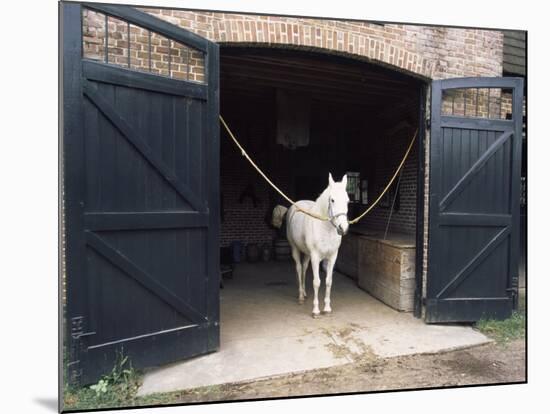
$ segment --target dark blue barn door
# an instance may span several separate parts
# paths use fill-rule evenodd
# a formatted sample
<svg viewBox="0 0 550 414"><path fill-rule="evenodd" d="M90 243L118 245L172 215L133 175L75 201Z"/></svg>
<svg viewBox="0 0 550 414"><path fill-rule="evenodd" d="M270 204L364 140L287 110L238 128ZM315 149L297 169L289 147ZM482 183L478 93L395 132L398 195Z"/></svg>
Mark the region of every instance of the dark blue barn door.
<svg viewBox="0 0 550 414"><path fill-rule="evenodd" d="M219 276L218 241L219 225L218 48L215 44L131 7L60 3L62 29L62 139L66 237L67 335L65 343L69 352L69 381L88 384L111 370L118 353L128 356L134 367L140 368L162 364L214 351L219 347ZM90 44L103 44L102 52L88 59L82 41ZM134 34L140 37L139 54L133 54L133 44L127 40ZM103 18L105 22L103 37L87 40L85 36L97 35ZM133 68L134 56L143 58L140 68ZM92 12L95 19L92 23L82 20ZM202 75L190 80L198 70ZM118 27L118 33L108 33ZM159 57L162 50L168 55Z"/></svg>
<svg viewBox="0 0 550 414"><path fill-rule="evenodd" d="M519 219L523 81L515 78L468 78L434 81L432 85L432 111L430 154L430 187L428 269L426 303L426 322L475 321L483 317L502 319L508 317L513 309L517 282L519 250Z"/></svg>

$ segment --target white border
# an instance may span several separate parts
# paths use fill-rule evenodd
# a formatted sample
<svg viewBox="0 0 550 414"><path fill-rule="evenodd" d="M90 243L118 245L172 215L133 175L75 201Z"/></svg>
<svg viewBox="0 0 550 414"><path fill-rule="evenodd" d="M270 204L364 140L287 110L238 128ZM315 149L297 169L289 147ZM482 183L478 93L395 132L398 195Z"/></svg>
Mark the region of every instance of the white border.
<svg viewBox="0 0 550 414"><path fill-rule="evenodd" d="M2 330L2 412L51 412L57 395L57 5L55 0L12 0L2 4L2 64L0 142L0 187L2 191L0 217L2 296L1 302ZM409 413L519 412L537 403L536 398L542 396L548 383L547 331L548 273L545 266L547 218L549 188L546 169L550 152L547 118L548 77L548 13L536 3L502 1L389 1L365 2L342 0L332 2L312 1L160 0L146 1L134 0L134 4L317 16L522 29L529 30L529 361L529 385L524 385L407 392L231 404L163 408L161 413L184 412L210 413L221 411L232 413L278 412L286 410L337 412L345 409L360 412L392 412L399 409ZM129 410L137 413L154 412L149 410Z"/></svg>

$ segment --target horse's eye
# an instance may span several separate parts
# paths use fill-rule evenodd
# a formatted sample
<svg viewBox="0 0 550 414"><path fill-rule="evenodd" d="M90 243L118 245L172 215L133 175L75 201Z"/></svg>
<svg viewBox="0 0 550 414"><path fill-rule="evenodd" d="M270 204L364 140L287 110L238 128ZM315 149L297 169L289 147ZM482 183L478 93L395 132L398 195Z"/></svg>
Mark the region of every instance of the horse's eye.
<svg viewBox="0 0 550 414"><path fill-rule="evenodd" d="M330 203L334 203L334 199L332 197L330 201L332 202Z"/></svg>

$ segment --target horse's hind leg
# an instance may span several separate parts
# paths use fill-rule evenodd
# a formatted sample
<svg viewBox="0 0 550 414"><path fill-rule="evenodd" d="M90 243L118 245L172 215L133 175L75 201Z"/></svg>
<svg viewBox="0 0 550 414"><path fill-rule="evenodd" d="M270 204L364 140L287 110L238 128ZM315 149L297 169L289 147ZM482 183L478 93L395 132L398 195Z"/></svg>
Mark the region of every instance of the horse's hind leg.
<svg viewBox="0 0 550 414"><path fill-rule="evenodd" d="M306 277L307 271L310 261L310 256L306 254L303 255L302 264L302 276L301 283L302 281L301 288L304 297L307 297L306 284Z"/></svg>
<svg viewBox="0 0 550 414"><path fill-rule="evenodd" d="M298 288L299 294L299 303L302 304L304 303L304 293L302 289L302 268L300 251L295 247L291 245L292 249L292 256L295 262L296 267L297 281Z"/></svg>

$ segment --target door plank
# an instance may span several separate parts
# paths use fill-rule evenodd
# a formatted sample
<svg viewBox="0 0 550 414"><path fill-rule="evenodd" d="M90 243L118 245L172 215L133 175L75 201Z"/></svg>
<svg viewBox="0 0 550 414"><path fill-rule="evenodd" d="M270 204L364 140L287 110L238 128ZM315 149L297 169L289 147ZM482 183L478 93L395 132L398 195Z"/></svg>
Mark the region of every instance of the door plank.
<svg viewBox="0 0 550 414"><path fill-rule="evenodd" d="M176 191L198 211L204 211L206 210L199 198L175 175L161 158L155 154L146 142L117 112L115 108L105 99L99 94L95 87L85 80L83 89L85 94L90 100L122 134L138 151L162 176Z"/></svg>
<svg viewBox="0 0 550 414"><path fill-rule="evenodd" d="M486 151L472 166L455 185L443 198L439 204L440 210L441 211L445 210L451 203L471 181L477 173L479 173L483 167L499 148L501 148L508 139L513 135L513 131L509 131L500 135L499 137Z"/></svg>
<svg viewBox="0 0 550 414"><path fill-rule="evenodd" d="M484 246L483 249L478 252L451 280L436 296L437 299L442 299L457 288L485 258L487 258L492 251L510 234L510 227L505 227L494 236L489 243Z"/></svg>
<svg viewBox="0 0 550 414"><path fill-rule="evenodd" d="M175 309L187 318L196 323L201 324L207 322L207 318L176 295L167 289L145 271L138 266L99 236L87 230L86 235L86 243L102 256L114 265Z"/></svg>
<svg viewBox="0 0 550 414"><path fill-rule="evenodd" d="M85 213L85 229L93 231L121 230L138 229L165 229L188 228L208 227L208 215L203 213L182 211L164 211L162 212L95 212Z"/></svg>
<svg viewBox="0 0 550 414"><path fill-rule="evenodd" d="M90 61L82 61L83 75L87 80L117 85L121 85L126 87L139 89L176 96L181 96L205 101L207 97L207 85L193 83L183 80L162 77L144 72L137 72L131 69Z"/></svg>

